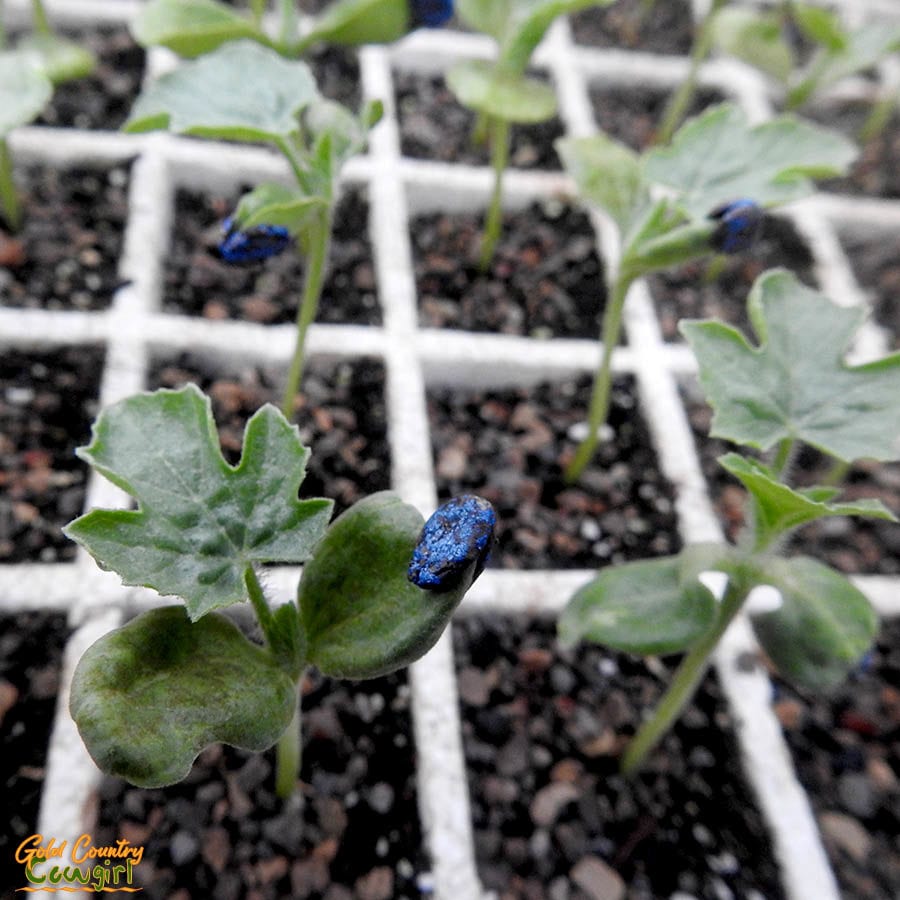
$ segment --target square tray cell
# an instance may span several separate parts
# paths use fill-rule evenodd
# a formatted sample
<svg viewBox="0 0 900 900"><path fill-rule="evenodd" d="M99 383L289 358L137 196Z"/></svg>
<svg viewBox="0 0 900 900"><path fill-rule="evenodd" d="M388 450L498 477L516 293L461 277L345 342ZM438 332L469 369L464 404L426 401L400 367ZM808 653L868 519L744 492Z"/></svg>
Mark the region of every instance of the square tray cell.
<svg viewBox="0 0 900 900"><path fill-rule="evenodd" d="M900 525L894 522L841 516L822 519L804 526L792 535L787 546L788 555L806 555L814 557L847 574L900 574ZM697 384L682 384L689 419L696 442L701 465L717 512L727 538L734 543L745 522L746 492L741 484L716 463L716 457L739 448L729 442L708 437L712 413ZM900 515L900 463L880 463L864 460L854 464L842 479L843 490L836 499L850 501L868 497L878 499L896 515ZM812 448L803 447L792 468L792 483L801 488L822 484L831 470L833 462Z"/></svg>
<svg viewBox="0 0 900 900"><path fill-rule="evenodd" d="M304 262L297 250L291 247L279 256L245 266L226 263L217 252L222 236L221 223L232 214L240 195L216 197L179 190L176 195L172 242L166 262L164 281L163 308L169 312L203 316L214 319L239 318L264 324L294 322L303 288ZM374 268L368 234L368 205L362 190L349 190L339 202L335 215L328 265L316 321L332 323L381 324L381 311L377 301Z"/></svg>
<svg viewBox="0 0 900 900"><path fill-rule="evenodd" d="M37 832L37 821L48 745L55 711L61 661L67 635L66 616L61 614L4 612L0 617L0 783L3 787L4 814L0 823L0 883L10 890L26 886L24 867L15 861L15 851L22 841ZM0 596L0 607L6 601Z"/></svg>
<svg viewBox="0 0 900 900"><path fill-rule="evenodd" d="M13 235L0 228L0 305L59 310L100 310L109 306L119 285L118 268L126 220L129 170L126 165L107 169L61 169L40 166L16 169L16 180L19 184L25 223L20 234Z"/></svg>
<svg viewBox="0 0 900 900"><path fill-rule="evenodd" d="M813 259L807 247L788 220L766 215L760 237L749 251L731 256L709 257L648 276L648 281L664 341L682 340L677 328L681 319L715 317L733 325L755 340L747 314L747 298L754 282L765 270L778 267L786 267L807 285L815 286Z"/></svg>
<svg viewBox="0 0 900 900"><path fill-rule="evenodd" d="M593 461L577 484L567 485L562 476L563 468L573 455L576 444L570 435L585 420L591 380L590 376L522 388L478 390L432 388L427 396L439 497L445 499L463 493L477 493L492 502L498 514L497 540L489 566L518 569L594 568L627 560L667 555L681 549L673 505L674 490L659 471L645 423L637 407L633 380L625 377L614 382L609 423L615 435L601 444Z"/></svg>
<svg viewBox="0 0 900 900"><path fill-rule="evenodd" d="M476 857L485 887L514 897L625 897L655 897L783 897L765 826L741 773L732 722L714 676L707 676L696 698L633 780L618 773L618 758L626 742L670 678L673 666L655 659L648 663L586 643L566 651L558 646L553 622L482 616L457 620L452 631L459 680L463 735L474 818Z"/></svg>
<svg viewBox="0 0 900 900"><path fill-rule="evenodd" d="M53 350L32 351L5 348L0 356L0 562L56 562L74 558L76 546L61 533L61 528L82 512L88 467L75 457L75 448L87 443L96 409L104 352L97 347L64 347Z"/></svg>
<svg viewBox="0 0 900 900"><path fill-rule="evenodd" d="M370 494L390 487L390 460L386 434L386 411L384 397L384 367L380 362L366 358L327 363L312 358L304 375L293 421L299 426L301 441L312 450L300 492L302 497L325 497L335 501L334 515L338 515L352 504ZM148 381L149 390L159 387L176 388L192 381L210 396L224 454L229 463L235 464L239 459L246 422L257 409L267 402L278 405L285 372L269 367L218 363L185 353L176 359L158 360L152 368Z"/></svg>
<svg viewBox="0 0 900 900"><path fill-rule="evenodd" d="M419 307L420 326L445 327L537 337L576 337L596 339L606 300L606 287L602 264L596 250L596 238L586 213L553 199L504 216L503 228L490 269L484 275L477 269L484 221L483 214L429 214L416 217L410 224Z"/></svg>
<svg viewBox="0 0 900 900"><path fill-rule="evenodd" d="M646 0L620 0L607 8L590 8L571 16L571 26L574 39L577 43L595 47L604 47L670 54L689 54L695 29L689 0L669 0L651 3Z"/></svg>
<svg viewBox="0 0 900 900"><path fill-rule="evenodd" d="M870 294L872 301L872 314L876 322L888 330L891 336L890 346L894 349L900 348L900 235L879 234L876 238L849 234L842 237L842 243L858 282Z"/></svg>
<svg viewBox="0 0 900 900"><path fill-rule="evenodd" d="M216 744L201 753L186 781L162 789L142 790L112 777L103 781L96 844L114 844L119 837L145 846L144 858L135 871L148 898L184 896L224 898L347 897L419 898L416 877L429 870L422 843L416 805L415 764L409 711L410 695L404 672L360 683L335 682L314 672L307 675L303 685L303 757L298 794L285 803L274 794L275 750L257 755Z"/></svg>
<svg viewBox="0 0 900 900"><path fill-rule="evenodd" d="M863 666L827 697L802 696L779 682L775 703L801 782L808 793L844 897L891 899L900 884L900 849L895 838L900 831L900 743L896 740L900 727L900 620L885 621L876 644Z"/></svg>
<svg viewBox="0 0 900 900"><path fill-rule="evenodd" d="M444 76L401 71L394 74L402 154L409 157L473 165L489 166L490 152L487 144L475 145L472 138L476 120L475 113L460 104L445 83ZM533 125L515 125L511 128L509 165L514 168L560 169L560 162L552 143L555 139L563 136L564 128L560 119L555 118Z"/></svg>

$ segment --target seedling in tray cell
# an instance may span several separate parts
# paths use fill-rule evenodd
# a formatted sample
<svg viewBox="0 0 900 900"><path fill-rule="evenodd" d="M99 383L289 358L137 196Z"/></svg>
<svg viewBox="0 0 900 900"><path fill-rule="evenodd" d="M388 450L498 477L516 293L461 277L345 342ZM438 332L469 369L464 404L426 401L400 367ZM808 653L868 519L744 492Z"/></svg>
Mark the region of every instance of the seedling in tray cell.
<svg viewBox="0 0 900 900"><path fill-rule="evenodd" d="M32 0L34 32L18 40L14 49L7 48L7 38L1 2L0 7L0 213L10 229L18 232L22 223L22 211L12 176L12 160L7 141L10 132L15 128L33 121L41 112L52 96L54 85L85 77L93 71L96 61L90 52L75 42L56 35L51 28L41 0Z"/></svg>
<svg viewBox="0 0 900 900"><path fill-rule="evenodd" d="M138 99L124 129L136 132L164 129L181 134L224 140L269 142L287 158L294 184L263 183L242 197L232 216L224 222L220 252L225 260L239 264L256 262L285 250L293 240L307 260L302 298L298 305L296 342L282 401L283 414L290 419L304 366L306 334L316 315L327 263L338 180L343 163L364 148L370 128L382 117L381 103L369 103L357 117L340 104L321 98L309 67L302 61L285 60L274 51L245 39L224 44L203 57L185 64L151 84Z"/></svg>
<svg viewBox="0 0 900 900"><path fill-rule="evenodd" d="M148 788L184 779L199 751L217 740L257 752L277 743L277 790L287 797L296 785L300 761L299 684L308 665L337 678L366 679L390 673L418 659L435 643L490 552L494 519L490 505L476 497L457 498L424 523L420 514L389 491L362 499L328 526L333 503L325 499L297 499L309 453L295 428L270 404L257 411L247 424L240 464L230 467L221 455L209 401L193 384L177 391L163 390L131 397L105 410L94 425L92 441L78 455L137 500L137 511L95 509L71 523L65 532L129 585L143 585L184 602L150 610L101 638L86 651L74 673L69 707L89 752L102 770ZM271 609L257 567L267 562L305 564L295 600ZM262 646L247 639L218 609L250 601L265 640Z"/></svg>
<svg viewBox="0 0 900 900"><path fill-rule="evenodd" d="M764 210L799 198L814 190L810 178L841 174L856 156L856 148L840 135L787 115L752 128L741 110L733 104L720 104L682 126L669 147L652 149L640 155L604 135L580 139L560 139L557 149L582 198L602 209L617 224L620 237L619 256L610 267L612 278L602 325L602 357L594 381L586 434L567 470L567 479L575 481L594 454L600 430L608 415L612 356L620 334L625 299L633 281L650 273L715 253L734 253L748 250Z"/></svg>
<svg viewBox="0 0 900 900"><path fill-rule="evenodd" d="M805 443L845 465L857 459L892 460L900 457L900 352L862 366L848 366L842 358L865 313L859 309L840 307L781 270L771 270L757 279L748 301L749 316L759 344L753 346L739 330L714 320L682 322L681 329L698 357L701 384L714 411L711 434L762 452L766 457L730 452L717 461L746 487L748 522L736 545L709 543L688 545L676 556L606 569L573 596L559 623L560 637L569 644L584 638L637 654L686 653L658 707L640 728L621 759L627 774L637 770L692 697L719 640L756 586L773 586L781 597L777 607L751 614L752 625L764 651L785 678L808 690L829 689L861 662L877 631L877 618L865 597L847 578L811 557L781 555L794 530L825 516L850 515L897 521L893 513L875 499L839 500L840 490L832 485L803 488L791 486L791 463L798 447ZM703 572L720 572L728 576L724 595L718 600L699 578Z"/></svg>

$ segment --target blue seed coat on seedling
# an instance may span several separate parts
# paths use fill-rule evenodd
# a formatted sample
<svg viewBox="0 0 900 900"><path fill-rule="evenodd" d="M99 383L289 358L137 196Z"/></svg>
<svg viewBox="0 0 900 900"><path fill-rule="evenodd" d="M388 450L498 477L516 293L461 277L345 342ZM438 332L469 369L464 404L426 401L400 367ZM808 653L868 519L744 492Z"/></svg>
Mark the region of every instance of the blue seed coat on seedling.
<svg viewBox="0 0 900 900"><path fill-rule="evenodd" d="M408 579L423 589L440 592L454 588L471 564L475 563L473 582L482 572L490 554L496 520L494 509L488 501L473 495L464 495L444 503L426 522L412 556L408 571Z"/></svg>
<svg viewBox="0 0 900 900"><path fill-rule="evenodd" d="M720 221L710 241L713 248L720 252L731 254L746 251L752 246L759 234L764 215L760 206L750 199L742 198L720 206L709 214L709 218Z"/></svg>
<svg viewBox="0 0 900 900"><path fill-rule="evenodd" d="M451 18L454 12L452 0L411 0L410 5L411 16L414 27L421 27L438 28Z"/></svg>
<svg viewBox="0 0 900 900"><path fill-rule="evenodd" d="M230 216L222 224L224 235L219 245L219 253L226 262L238 264L260 261L279 254L290 244L290 235L287 229L282 226L270 225L261 225L245 230L239 230Z"/></svg>

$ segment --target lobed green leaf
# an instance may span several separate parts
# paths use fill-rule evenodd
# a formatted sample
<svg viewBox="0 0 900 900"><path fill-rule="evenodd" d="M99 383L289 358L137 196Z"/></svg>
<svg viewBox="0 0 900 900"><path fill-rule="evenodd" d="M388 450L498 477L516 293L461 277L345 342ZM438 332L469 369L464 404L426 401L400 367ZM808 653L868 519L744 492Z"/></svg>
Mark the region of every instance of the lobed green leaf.
<svg viewBox="0 0 900 900"><path fill-rule="evenodd" d="M784 36L780 11L763 11L739 7L725 7L716 13L712 23L713 40L720 50L753 66L783 82L787 80L794 67L794 51Z"/></svg>
<svg viewBox="0 0 900 900"><path fill-rule="evenodd" d="M470 60L453 66L446 74L447 85L463 105L500 120L519 123L534 123L544 121L552 117L556 111L556 97L552 87L539 80L504 70L487 61L481 60Z"/></svg>

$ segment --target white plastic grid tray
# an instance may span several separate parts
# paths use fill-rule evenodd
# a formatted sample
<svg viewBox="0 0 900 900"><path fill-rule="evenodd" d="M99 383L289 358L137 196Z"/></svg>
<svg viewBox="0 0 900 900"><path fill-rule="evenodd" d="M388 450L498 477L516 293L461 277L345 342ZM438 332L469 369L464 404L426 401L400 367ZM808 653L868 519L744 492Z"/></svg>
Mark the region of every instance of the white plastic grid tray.
<svg viewBox="0 0 900 900"><path fill-rule="evenodd" d="M421 31L388 48L365 48L359 53L364 97L385 101L386 118L372 135L369 153L346 166L344 182L368 188L371 236L384 323L380 326L313 325L309 333L310 353L317 356L381 358L385 365L392 486L425 513L437 504L424 392L428 386L501 386L551 380L594 371L600 355L596 341L529 339L418 328L408 220L424 210L483 210L490 192L492 175L484 168L406 160L400 155L392 72L402 70L439 72L456 59L490 55L491 43L478 35ZM292 349L294 328L174 316L160 312L160 280L176 187L226 192L247 181L288 176L281 159L262 149L198 142L160 134L141 136L32 127L19 129L11 139L16 160L57 165L105 165L132 159L128 223L119 271L124 283L109 309L98 313L0 309L0 344L28 346L103 344L107 351L99 402L104 406L142 389L150 355L188 348L286 366ZM158 602L148 591L124 587L80 551L74 563L0 565L0 601L5 609L65 609L75 631L66 650L62 688L50 747L38 831L80 834L89 824L99 774L84 750L67 710L71 670L86 646L121 622L128 609ZM806 797L798 782L771 703L771 686L763 673L741 671L735 659L756 646L747 622L741 618L730 628L716 656L717 673L732 711L747 775L769 824L787 895L794 900L835 900L840 896ZM450 900L482 897L477 875L450 640L448 634L411 671L413 721L417 748L419 801L436 896ZM676 506L683 541L721 540L677 387L677 379L697 370L688 347L663 343L647 288L638 283L629 294L625 322L627 346L616 350L615 370L633 374L663 474L679 489ZM535 63L548 72L558 92L561 117L569 134L586 135L596 130L587 91L589 83L648 84L671 90L687 70L685 58L574 46L567 22L558 22L538 50ZM866 303L837 239L838 229L900 232L900 202L820 195L786 211L812 252L821 289L841 303ZM520 572L487 570L465 600L459 614L486 610L556 616L571 593L591 576L589 571ZM715 60L702 68L702 83L739 102L755 122L773 112L764 79L733 60ZM64 25L127 21L142 4L133 0L60 0L47 4L54 19ZM562 173L511 171L505 183L505 206L510 209L572 189ZM900 578L868 577L856 579L883 616L900 616ZM91 477L85 507L126 505L126 496L102 478ZM842 95L866 97L897 84L897 68L884 65L879 82L858 80L842 86ZM893 0L842 1L848 17L900 15ZM872 323L861 333L854 352L861 359L883 353L888 342ZM593 215L600 252L612 258L616 233L602 215ZM279 568L269 581L284 599L295 587L299 570ZM155 74L173 64L166 51L151 51L147 71ZM12 0L10 12L24 14L27 0ZM703 15L709 0L694 0L695 15Z"/></svg>

